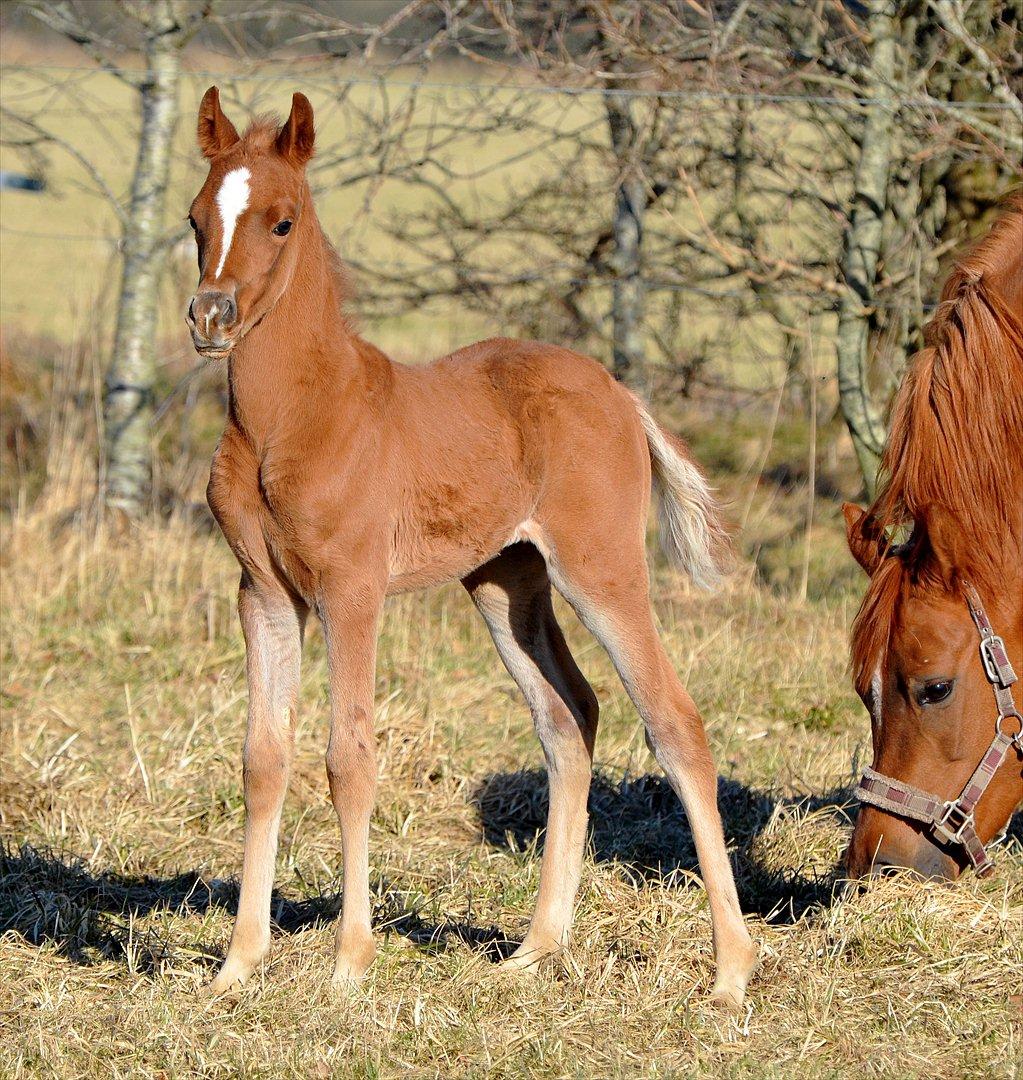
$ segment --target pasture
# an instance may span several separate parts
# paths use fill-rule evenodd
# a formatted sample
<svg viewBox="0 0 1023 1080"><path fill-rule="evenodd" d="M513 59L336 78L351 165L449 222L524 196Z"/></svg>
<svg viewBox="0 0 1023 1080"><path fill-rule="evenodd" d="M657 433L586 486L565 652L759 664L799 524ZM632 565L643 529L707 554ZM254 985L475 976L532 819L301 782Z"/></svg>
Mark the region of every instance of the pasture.
<svg viewBox="0 0 1023 1080"><path fill-rule="evenodd" d="M125 539L64 516L66 489L5 525L0 990L0 1069L9 1076L668 1076L1013 1076L1020 1060L1023 863L1018 834L998 850L999 872L983 883L968 875L952 888L896 877L847 896L836 886L835 865L848 833L851 781L870 749L866 721L847 683L846 634L856 591L808 603L737 580L722 596L697 595L663 566L656 569L656 607L669 649L704 712L721 775L721 801L742 902L764 960L741 1016L724 1016L700 1005L709 984L709 924L685 816L646 751L637 719L604 655L563 609L573 646L602 703L591 832L572 950L534 979L501 975L492 963L524 929L537 884L546 784L527 712L475 612L457 588L391 602L381 641L377 688L380 794L370 837L374 916L382 950L362 992L337 1000L328 987L341 848L323 773L326 674L322 638L308 639L294 773L282 828L271 967L233 1003L202 995L229 937L242 842L243 651L233 609L236 568L218 535L180 519L146 525Z"/></svg>
<svg viewBox="0 0 1023 1080"><path fill-rule="evenodd" d="M607 659L563 605L559 607L573 650L602 703L589 840L572 948L533 977L502 974L494 964L522 936L536 894L547 786L527 711L477 615L457 586L389 603L380 643L376 693L380 791L371 829L371 885L380 952L365 985L350 998L331 993L330 971L340 887L340 839L325 780L326 662L319 630L308 634L291 786L282 825L271 963L234 1001L203 994L226 948L238 892L243 820L244 654L234 606L238 567L199 503L220 419L220 370L207 370L190 411L160 413L160 487L176 500L127 533L114 533L93 514L96 391L112 288L96 267L114 265L92 239L56 245L25 233L107 233L114 225L67 175L55 195L3 197L4 426L27 432L29 472L5 457L0 614L2 629L0 784L0 1075L15 1077L463 1077L768 1076L1017 1077L1023 1057L1023 852L1018 815L988 880L967 875L952 887L897 876L847 892L837 867L855 810L850 790L871 753L867 717L849 684L847 634L863 585L841 539L838 492L856 492L855 466L834 422L814 430L804 417L761 396L657 406L658 415L689 438L737 524L738 569L720 595L699 594L656 559L654 601L668 650L703 713L720 774L720 800L743 908L763 958L742 1013L731 1017L704 1006L711 975L709 921L686 817L645 748L641 726ZM446 320L395 317L367 329L400 358L438 352L478 335L474 320L454 310ZM169 275L163 325L165 394L193 363L180 319L182 283ZM183 193L198 174L187 122L175 182ZM97 80L97 108L120 107L109 82ZM325 202L324 218L339 220L341 192Z"/></svg>

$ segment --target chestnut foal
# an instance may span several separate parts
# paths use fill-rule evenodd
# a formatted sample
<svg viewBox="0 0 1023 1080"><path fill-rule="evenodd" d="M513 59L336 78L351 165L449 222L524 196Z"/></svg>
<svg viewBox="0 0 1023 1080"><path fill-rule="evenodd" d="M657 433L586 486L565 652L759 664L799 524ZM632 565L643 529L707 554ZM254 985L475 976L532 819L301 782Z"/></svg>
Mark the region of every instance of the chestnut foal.
<svg viewBox="0 0 1023 1080"><path fill-rule="evenodd" d="M397 365L355 334L343 316L341 267L318 222L304 171L315 144L312 109L304 95L295 94L287 123L257 122L240 138L211 87L200 105L197 140L211 167L191 210L202 277L187 314L196 350L206 357L228 357L229 410L211 470L208 501L242 568L239 610L247 648L248 726L244 752L245 845L239 908L228 954L212 988L219 993L243 984L267 953L277 836L290 765L303 628L309 608L320 618L328 648L331 711L326 773L342 836L344 883L334 981L344 985L363 976L374 956L368 876L368 839L376 776L373 722L375 652L384 596L460 578L486 622L504 663L528 701L550 776L550 806L538 901L526 938L506 964L526 969L567 943L584 847L598 700L573 660L552 610L552 583L609 653L646 726L648 741L688 813L710 902L717 969L714 998L739 1004L756 956L740 912L716 802L716 774L698 711L673 670L652 622L644 541L652 473L662 494L662 532L667 548L698 582L711 583L722 534L707 485L681 444L660 429L639 402L593 360L550 345L501 339L479 343L421 368Z"/></svg>

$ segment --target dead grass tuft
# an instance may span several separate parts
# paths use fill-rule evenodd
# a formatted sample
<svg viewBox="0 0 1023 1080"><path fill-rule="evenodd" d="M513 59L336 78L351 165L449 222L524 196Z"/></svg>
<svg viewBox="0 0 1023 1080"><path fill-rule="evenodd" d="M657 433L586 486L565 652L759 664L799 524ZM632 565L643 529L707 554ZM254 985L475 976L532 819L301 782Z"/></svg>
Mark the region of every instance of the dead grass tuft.
<svg viewBox="0 0 1023 1080"><path fill-rule="evenodd" d="M763 968L741 1017L724 1019L701 1005L711 976L709 922L686 819L645 750L639 726L606 660L573 621L569 637L603 704L590 841L573 948L533 982L502 977L492 963L525 928L536 888L548 789L526 712L469 605L455 588L391 604L383 631L377 696L381 786L372 839L375 917L382 952L363 991L353 1001L332 998L328 980L341 850L324 780L325 661L318 634L309 640L293 779L282 831L272 963L236 1004L211 1002L200 991L226 946L236 899L243 816L240 758L244 721L243 655L233 610L236 569L220 542L177 520L146 524L115 544L98 523L68 518L56 497L15 518L7 530L3 598L3 798L0 804L0 1071L9 1076L670 1076L1009 1076L1021 1054L1018 972L1023 968L1023 858L1018 831L999 854L1000 874L947 887L896 878L846 896L834 869L848 832L849 784L866 750L867 728L847 684L845 637L852 598L806 605L746 587L717 598L697 597L658 577L658 610L669 648L706 715L722 777L719 794L743 903L763 952Z"/></svg>

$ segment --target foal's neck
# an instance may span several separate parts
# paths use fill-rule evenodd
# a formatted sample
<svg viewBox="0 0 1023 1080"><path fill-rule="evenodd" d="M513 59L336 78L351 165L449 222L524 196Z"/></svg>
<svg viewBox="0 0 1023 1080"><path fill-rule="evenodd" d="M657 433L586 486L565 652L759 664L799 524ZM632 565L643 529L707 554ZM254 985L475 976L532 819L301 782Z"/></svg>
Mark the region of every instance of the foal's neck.
<svg viewBox="0 0 1023 1080"><path fill-rule="evenodd" d="M352 392L362 381L364 344L351 330L342 312L339 283L332 257L306 191L306 208L296 228L299 250L293 275L280 299L238 344L228 363L230 414L235 424L242 429L258 453L285 441L296 432L308 433L327 408L335 409L340 404L354 405L358 395Z"/></svg>

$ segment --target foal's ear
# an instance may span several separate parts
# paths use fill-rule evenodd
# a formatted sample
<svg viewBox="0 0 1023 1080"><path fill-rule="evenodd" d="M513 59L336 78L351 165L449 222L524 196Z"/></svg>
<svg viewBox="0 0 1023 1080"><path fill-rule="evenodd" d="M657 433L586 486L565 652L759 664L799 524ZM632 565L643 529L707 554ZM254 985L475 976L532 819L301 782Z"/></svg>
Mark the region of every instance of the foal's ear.
<svg viewBox="0 0 1023 1080"><path fill-rule="evenodd" d="M297 92L293 94L291 113L277 137L276 146L279 153L293 164L300 167L305 165L312 156L315 138L312 106L304 94Z"/></svg>
<svg viewBox="0 0 1023 1080"><path fill-rule="evenodd" d="M221 107L218 87L212 85L205 93L199 106L197 134L198 144L204 156L208 159L213 158L239 141L239 135L233 123L226 117Z"/></svg>
<svg viewBox="0 0 1023 1080"><path fill-rule="evenodd" d="M923 522L927 543L932 555L933 566L947 586L951 586L957 575L957 568L963 565L964 546L966 542L962 528L957 518L942 505L933 504L927 507Z"/></svg>
<svg viewBox="0 0 1023 1080"><path fill-rule="evenodd" d="M883 558L889 546L883 530L876 520L860 507L852 503L844 502L842 508L846 529L847 541L850 552L868 576L872 576Z"/></svg>

